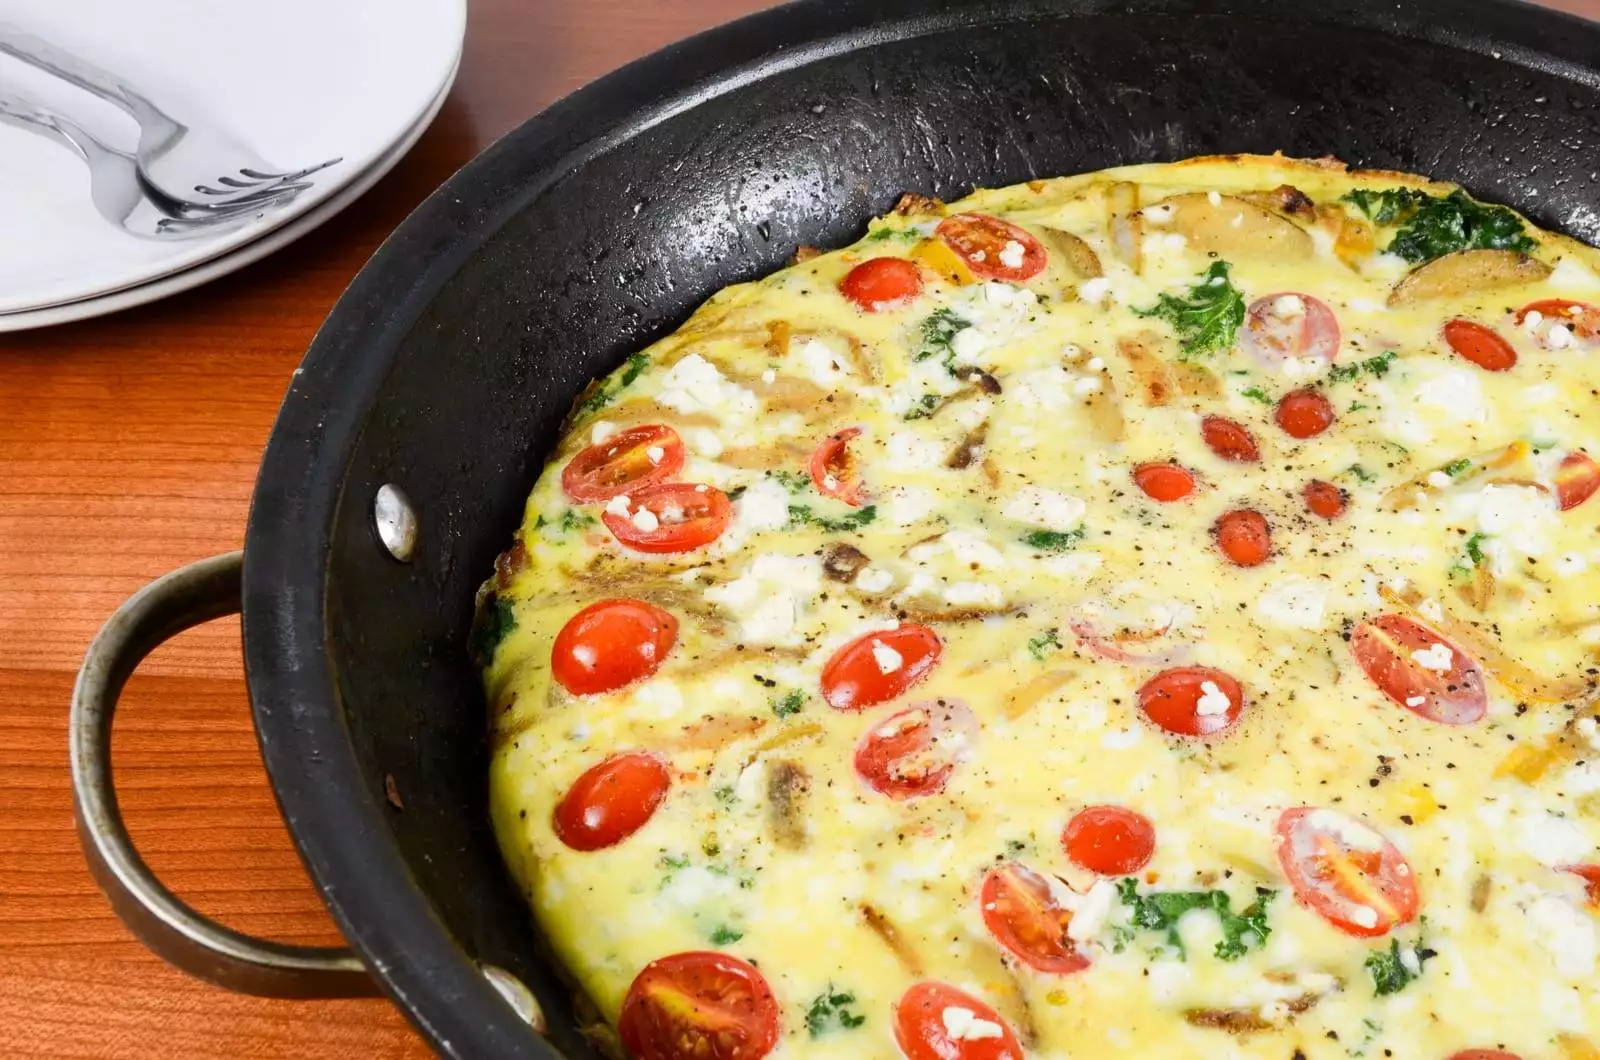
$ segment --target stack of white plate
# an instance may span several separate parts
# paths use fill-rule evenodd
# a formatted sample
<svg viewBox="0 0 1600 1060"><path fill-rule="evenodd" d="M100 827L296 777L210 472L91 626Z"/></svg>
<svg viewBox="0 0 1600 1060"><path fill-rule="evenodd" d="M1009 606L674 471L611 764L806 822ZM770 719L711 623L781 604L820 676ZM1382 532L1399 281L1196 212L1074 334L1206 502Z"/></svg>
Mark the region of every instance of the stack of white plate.
<svg viewBox="0 0 1600 1060"><path fill-rule="evenodd" d="M216 128L287 171L337 158L341 161L305 179L311 184L290 202L234 227L180 240L141 238L101 217L90 197L89 171L82 160L58 143L10 125L0 125L0 333L85 318L152 301L239 269L312 230L355 200L398 162L426 129L444 102L461 59L467 0L273 0L265 5L193 0L0 0L0 21L115 74L185 126ZM134 154L140 127L125 111L4 54L0 56L0 95L19 95L64 114L116 149Z"/></svg>

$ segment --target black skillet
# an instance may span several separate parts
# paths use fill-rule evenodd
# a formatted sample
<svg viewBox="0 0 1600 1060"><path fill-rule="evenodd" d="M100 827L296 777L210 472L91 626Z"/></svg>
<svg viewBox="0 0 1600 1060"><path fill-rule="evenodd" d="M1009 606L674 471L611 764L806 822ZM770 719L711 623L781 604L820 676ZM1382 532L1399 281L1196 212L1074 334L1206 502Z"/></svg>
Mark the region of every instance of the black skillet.
<svg viewBox="0 0 1600 1060"><path fill-rule="evenodd" d="M441 1053L458 1057L587 1057L563 986L541 954L525 908L502 868L487 821L484 705L466 645L475 589L507 540L564 413L585 383L677 324L716 288L779 268L797 244L841 245L905 190L955 198L975 186L1216 152L1274 152L1434 174L1594 244L1600 236L1600 25L1514 2L1203 0L942 2L812 0L754 16L664 50L579 91L497 143L425 202L363 269L319 333L282 407L257 484L242 565L244 648L259 740L281 807L307 866L355 953L266 946L206 923L152 880L125 839L108 786L109 719L121 681L147 649L179 627L239 607L239 558L222 557L161 580L119 612L90 651L74 704L73 757L85 851L114 904L151 946L183 967L238 989L299 996L371 991L373 977ZM541 1039L479 972L487 963L528 985L549 1020ZM388 483L409 495L415 537L388 512L379 536L373 498Z"/></svg>

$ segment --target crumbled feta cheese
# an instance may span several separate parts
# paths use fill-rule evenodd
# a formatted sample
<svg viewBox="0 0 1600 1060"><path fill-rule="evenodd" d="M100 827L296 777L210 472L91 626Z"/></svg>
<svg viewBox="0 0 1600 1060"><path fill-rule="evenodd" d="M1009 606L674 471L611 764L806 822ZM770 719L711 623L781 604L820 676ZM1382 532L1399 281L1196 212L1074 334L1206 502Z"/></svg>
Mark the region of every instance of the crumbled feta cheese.
<svg viewBox="0 0 1600 1060"><path fill-rule="evenodd" d="M971 1041L1002 1038L1004 1034L1003 1028L997 1023L980 1018L970 1009L958 1006L948 1006L941 1012L941 1020L948 1035L954 1041Z"/></svg>
<svg viewBox="0 0 1600 1060"><path fill-rule="evenodd" d="M887 675L895 672L901 669L904 663L903 656L894 649L878 641L874 641L872 645L872 655L881 673Z"/></svg>
<svg viewBox="0 0 1600 1060"><path fill-rule="evenodd" d="M1024 261L1025 249L1021 243L1015 240L1008 240L998 255L1000 262L1009 269L1020 269Z"/></svg>
<svg viewBox="0 0 1600 1060"><path fill-rule="evenodd" d="M788 506L789 496L785 488L772 479L762 478L751 484L734 504L735 512L733 527L736 531L747 533L781 528L788 522L789 514Z"/></svg>
<svg viewBox="0 0 1600 1060"><path fill-rule="evenodd" d="M1553 868L1585 862L1591 859L1595 844L1578 824L1569 818L1559 817L1547 812L1538 812L1518 817L1517 841L1524 851L1540 863Z"/></svg>
<svg viewBox="0 0 1600 1060"><path fill-rule="evenodd" d="M1312 630L1323 628L1328 589L1324 584L1299 576L1290 576L1278 580L1262 595L1257 604L1256 611L1261 618L1279 626Z"/></svg>
<svg viewBox="0 0 1600 1060"><path fill-rule="evenodd" d="M1543 314L1536 310L1530 310L1523 316L1522 325L1523 329L1531 333L1536 332L1543 319Z"/></svg>
<svg viewBox="0 0 1600 1060"><path fill-rule="evenodd" d="M1573 341L1573 333L1567 325L1560 323L1555 323L1550 326L1545 334L1545 342L1552 349L1564 349L1570 347Z"/></svg>
<svg viewBox="0 0 1600 1060"><path fill-rule="evenodd" d="M757 410L758 402L753 392L727 381L717 367L695 352L679 360L662 376L656 400L661 404L685 414L706 411L729 415L753 416Z"/></svg>
<svg viewBox="0 0 1600 1060"><path fill-rule="evenodd" d="M1478 374L1471 370L1460 368L1446 368L1419 382L1415 392L1415 400L1422 405L1439 411L1460 424L1484 424L1490 419L1490 408Z"/></svg>
<svg viewBox="0 0 1600 1060"><path fill-rule="evenodd" d="M658 517L648 509L640 508L632 514L631 522L640 532L651 533L658 529L660 525Z"/></svg>
<svg viewBox="0 0 1600 1060"><path fill-rule="evenodd" d="M742 639L747 642L772 645L797 643L799 638L796 626L821 589L821 564L815 556L792 557L764 554L754 559L743 575L723 585L707 587L704 594L708 601L726 610L740 620Z"/></svg>
<svg viewBox="0 0 1600 1060"><path fill-rule="evenodd" d="M1101 740L1102 746L1111 750L1124 750L1130 748L1138 743L1142 735L1142 731L1139 726L1130 725L1120 729L1112 729L1105 732Z"/></svg>
<svg viewBox="0 0 1600 1060"><path fill-rule="evenodd" d="M898 486L890 489L884 496L880 504L884 517L893 524L903 526L922 521L932 514L937 504L937 496L930 491L916 486Z"/></svg>
<svg viewBox="0 0 1600 1060"><path fill-rule="evenodd" d="M1078 290L1079 298L1084 302L1097 305L1105 302L1111 293L1112 287L1111 281L1104 277L1094 277L1079 285Z"/></svg>
<svg viewBox="0 0 1600 1060"><path fill-rule="evenodd" d="M1442 608L1438 601L1430 597L1423 600L1418 606L1418 611L1426 618L1435 622L1443 622Z"/></svg>
<svg viewBox="0 0 1600 1060"><path fill-rule="evenodd" d="M1600 958L1600 942L1593 919L1583 910L1559 895L1545 894L1532 901L1525 910L1530 930L1550 955L1560 973L1566 977L1586 979L1592 977L1596 963Z"/></svg>
<svg viewBox="0 0 1600 1060"><path fill-rule="evenodd" d="M1173 1001L1192 978L1192 974L1188 966L1180 960L1158 960L1147 966L1148 981L1157 1002L1168 1003Z"/></svg>
<svg viewBox="0 0 1600 1060"><path fill-rule="evenodd" d="M697 426L685 428L683 434L689 446L696 454L711 459L715 459L722 454L724 447L722 442L714 430L710 428Z"/></svg>
<svg viewBox="0 0 1600 1060"><path fill-rule="evenodd" d="M1442 471L1436 470L1428 474L1425 481L1430 486L1436 489L1442 489L1448 487L1452 481L1451 476Z"/></svg>
<svg viewBox="0 0 1600 1060"><path fill-rule="evenodd" d="M892 471L915 471L942 466L945 458L945 446L937 440L925 437L914 431L902 430L889 435L886 446L886 466Z"/></svg>
<svg viewBox="0 0 1600 1060"><path fill-rule="evenodd" d="M777 375L775 369L767 368L761 374L762 381L767 384L771 384L776 381Z"/></svg>
<svg viewBox="0 0 1600 1060"><path fill-rule="evenodd" d="M865 592L875 594L884 592L894 584L894 574L887 569L870 566L861 569L855 577L854 582L855 586Z"/></svg>
<svg viewBox="0 0 1600 1060"><path fill-rule="evenodd" d="M956 333L950 340L950 348L955 361L960 364L974 364L985 350L993 344L988 335L977 327L968 327Z"/></svg>
<svg viewBox="0 0 1600 1060"><path fill-rule="evenodd" d="M1426 696L1417 695L1415 696L1410 696L1405 699L1405 705L1409 707L1415 707L1423 705L1427 701Z"/></svg>
<svg viewBox="0 0 1600 1060"><path fill-rule="evenodd" d="M1082 898L1074 910L1068 926L1068 937L1077 942L1087 942L1097 937L1107 925L1113 912L1120 902L1115 884L1106 879L1098 879Z"/></svg>
<svg viewBox="0 0 1600 1060"><path fill-rule="evenodd" d="M1086 503L1078 497L1036 486L1025 486L1008 501L1003 510L1005 517L1021 523L1061 532L1070 531L1080 525L1086 510Z"/></svg>
<svg viewBox="0 0 1600 1060"><path fill-rule="evenodd" d="M1105 370L1105 362L1100 356L1095 356L1090 358L1085 367L1090 371L1101 372Z"/></svg>
<svg viewBox="0 0 1600 1060"><path fill-rule="evenodd" d="M652 464L660 464L665 455L665 451L663 447L659 446L648 446L646 449L646 455Z"/></svg>
<svg viewBox="0 0 1600 1060"><path fill-rule="evenodd" d="M1019 373L1012 379L1007 388L1008 395L1014 395L1017 407L1033 411L1054 412L1073 404L1071 389L1074 379L1072 374L1060 366L1050 366L1030 371Z"/></svg>
<svg viewBox="0 0 1600 1060"><path fill-rule="evenodd" d="M1451 649L1444 643L1438 642L1425 649L1418 649L1411 652L1411 656L1420 667L1437 672L1444 672L1450 669L1454 661L1454 655Z"/></svg>
<svg viewBox="0 0 1600 1060"><path fill-rule="evenodd" d="M1169 222L1174 215L1176 207L1171 203L1164 203L1145 208L1142 212L1144 219L1151 224L1160 225Z"/></svg>
<svg viewBox="0 0 1600 1060"><path fill-rule="evenodd" d="M1281 295L1272 302L1273 311L1280 316L1291 319L1303 315L1305 311L1305 304L1302 298L1295 294L1290 293Z"/></svg>
<svg viewBox="0 0 1600 1060"><path fill-rule="evenodd" d="M630 517L631 505L631 498L623 494L612 498L606 505L604 511L609 514L625 518Z"/></svg>
<svg viewBox="0 0 1600 1060"><path fill-rule="evenodd" d="M1488 485L1476 494L1476 513L1479 530L1503 542L1522 555L1541 556L1547 551L1552 537L1560 529L1560 519L1555 506L1543 492L1530 486ZM1470 506L1473 501L1469 498L1464 503Z"/></svg>
<svg viewBox="0 0 1600 1060"><path fill-rule="evenodd" d="M1226 694L1222 692L1215 682L1208 680L1201 682L1202 694L1196 702L1196 714L1204 717L1224 714L1228 711L1232 704Z"/></svg>
<svg viewBox="0 0 1600 1060"><path fill-rule="evenodd" d="M1217 191L1213 190L1207 192L1207 199L1211 206L1220 206L1222 202L1221 194Z"/></svg>
<svg viewBox="0 0 1600 1060"><path fill-rule="evenodd" d="M802 365L812 380L823 387L834 388L851 374L846 360L822 341L812 338L799 349L798 356Z"/></svg>
<svg viewBox="0 0 1600 1060"><path fill-rule="evenodd" d="M1575 723L1575 730L1588 744L1593 749L1600 750L1600 725L1594 717L1579 718Z"/></svg>
<svg viewBox="0 0 1600 1060"><path fill-rule="evenodd" d="M592 428L590 438L591 444L597 445L602 443L619 432L620 428L615 424L609 421L602 420L595 423Z"/></svg>
<svg viewBox="0 0 1600 1060"><path fill-rule="evenodd" d="M955 582L945 589L943 598L947 604L960 607L977 606L997 607L1003 602L1003 596L999 587L993 583L970 582Z"/></svg>
<svg viewBox="0 0 1600 1060"><path fill-rule="evenodd" d="M1378 920L1378 913L1373 909L1363 905L1355 905L1349 911L1349 920L1359 926L1368 929L1376 927Z"/></svg>
<svg viewBox="0 0 1600 1060"><path fill-rule="evenodd" d="M1099 391L1103 385L1098 377L1084 377L1076 380L1073 385L1073 392L1078 395L1086 395Z"/></svg>
<svg viewBox="0 0 1600 1060"><path fill-rule="evenodd" d="M962 564L972 567L998 568L1006 565L1004 555L989 543L982 530L952 529L941 536L940 543Z"/></svg>

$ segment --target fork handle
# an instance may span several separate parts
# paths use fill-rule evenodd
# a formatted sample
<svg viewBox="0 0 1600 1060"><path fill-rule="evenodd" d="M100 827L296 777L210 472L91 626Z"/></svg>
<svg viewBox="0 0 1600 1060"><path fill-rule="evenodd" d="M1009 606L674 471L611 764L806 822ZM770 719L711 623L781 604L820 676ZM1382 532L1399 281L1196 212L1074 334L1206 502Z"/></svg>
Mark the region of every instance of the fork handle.
<svg viewBox="0 0 1600 1060"><path fill-rule="evenodd" d="M54 140L86 160L87 156L85 149L73 134L77 127L69 121L47 109L16 95L0 95L0 121Z"/></svg>
<svg viewBox="0 0 1600 1060"><path fill-rule="evenodd" d="M129 84L107 71L73 55L38 37L28 33L13 24L0 21L0 51L113 103L138 119L141 106L146 105L146 99Z"/></svg>

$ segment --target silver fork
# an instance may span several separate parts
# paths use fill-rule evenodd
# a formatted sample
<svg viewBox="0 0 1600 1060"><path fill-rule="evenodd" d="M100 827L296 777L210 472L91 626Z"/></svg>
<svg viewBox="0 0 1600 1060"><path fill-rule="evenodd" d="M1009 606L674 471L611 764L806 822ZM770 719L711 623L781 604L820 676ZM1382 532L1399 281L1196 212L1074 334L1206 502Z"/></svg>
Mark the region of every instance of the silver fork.
<svg viewBox="0 0 1600 1060"><path fill-rule="evenodd" d="M134 157L107 145L67 117L14 94L0 96L0 121L50 138L76 152L89 166L91 199L102 216L137 236L154 239L184 239L236 229L274 208L288 203L310 185L302 183L279 185L273 194L226 206L180 209L146 194Z"/></svg>
<svg viewBox="0 0 1600 1060"><path fill-rule="evenodd" d="M152 188L177 203L198 207L223 206L274 196L282 186L302 182L305 178L342 160L338 157L299 170L284 170L267 162L221 130L189 127L170 117L130 84L110 73L8 23L0 22L0 51L99 96L126 111L139 123L141 131L136 157L139 172Z"/></svg>

